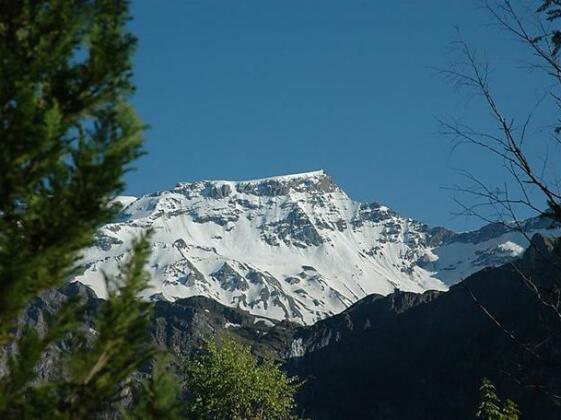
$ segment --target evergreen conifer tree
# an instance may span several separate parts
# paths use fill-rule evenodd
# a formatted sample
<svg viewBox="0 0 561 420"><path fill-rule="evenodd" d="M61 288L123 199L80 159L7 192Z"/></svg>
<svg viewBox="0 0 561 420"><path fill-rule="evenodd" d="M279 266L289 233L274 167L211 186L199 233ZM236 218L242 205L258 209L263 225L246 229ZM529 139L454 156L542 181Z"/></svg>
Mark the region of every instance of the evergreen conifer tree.
<svg viewBox="0 0 561 420"><path fill-rule="evenodd" d="M170 364L166 355L160 355L156 358L151 375L142 381L140 391L137 396L133 409L124 413L125 419L136 420L147 420L151 419L172 420L186 418L186 405L177 398L180 393L180 384L174 372L170 371Z"/></svg>
<svg viewBox="0 0 561 420"><path fill-rule="evenodd" d="M503 404L497 395L495 385L487 378L483 378L480 388L481 399L477 409L476 416L488 420L518 420L520 413L516 404L512 400L508 399Z"/></svg>
<svg viewBox="0 0 561 420"><path fill-rule="evenodd" d="M47 347L71 333L78 339L82 303L71 300L53 317L45 334L17 325L18 314L44 290L64 284L76 271L81 250L93 243L95 229L111 221L118 208L111 200L123 189L123 176L130 162L141 154L143 125L127 101L134 88L131 79L131 57L137 41L125 28L129 15L129 1L123 0L0 0L0 342L3 352L10 348L6 373L0 377L0 418L92 418L125 396L131 373L157 353L147 336L151 305L137 299L137 295L149 285L143 267L150 248L144 237L135 244L133 257L125 263L121 277L108 280L109 299L103 303L94 323L95 335L93 342L72 346L62 361L60 375L47 383L36 380L35 368ZM161 397L161 392L154 392L153 400Z"/></svg>
<svg viewBox="0 0 561 420"><path fill-rule="evenodd" d="M502 418L501 410L500 405L500 400L496 393L496 389L493 383L487 378L483 378L480 388L481 398L476 414L478 418L479 417L488 420L501 420Z"/></svg>
<svg viewBox="0 0 561 420"><path fill-rule="evenodd" d="M520 413L520 412L516 403L509 399L507 399L504 404L504 405L502 409L502 420L518 420Z"/></svg>
<svg viewBox="0 0 561 420"><path fill-rule="evenodd" d="M128 2L123 0L23 0L0 2L0 190L0 331L4 340L9 339L8 332L19 312L32 298L45 289L62 284L72 273L80 250L91 244L96 227L110 221L116 210L110 201L123 187L122 177L128 164L140 154L143 126L126 100L132 92L130 59L136 43L135 38L123 29L128 19Z"/></svg>

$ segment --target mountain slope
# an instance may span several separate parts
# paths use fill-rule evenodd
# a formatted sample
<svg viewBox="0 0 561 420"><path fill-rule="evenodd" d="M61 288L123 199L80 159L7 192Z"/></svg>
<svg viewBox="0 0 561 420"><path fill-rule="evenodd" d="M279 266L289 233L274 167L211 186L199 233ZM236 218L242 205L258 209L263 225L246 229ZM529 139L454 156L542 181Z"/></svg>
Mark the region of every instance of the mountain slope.
<svg viewBox="0 0 561 420"><path fill-rule="evenodd" d="M171 351L183 360L211 336L227 333L250 344L257 354L267 354L282 360L286 369L305 381L298 398L299 414L312 419L346 419L365 418L402 419L472 419L478 399L478 386L482 377L489 377L496 383L501 397L514 399L520 407L525 419L559 419L559 408L546 393L536 391L535 384L557 393L561 387L561 335L557 315L539 302L535 294L524 284L520 273L532 278L542 291L559 292L560 273L558 268L559 250L552 241L537 235L534 240L535 247L527 251L521 259L497 268L486 268L454 286L447 292L429 291L419 294L397 291L386 296L372 295L360 300L341 313L309 326L302 326L284 321L280 323L225 306L211 299L199 296L173 301L158 301L155 305L151 331L155 342ZM76 282L60 290L47 293L31 305L22 318L20 325L36 326L42 332L46 318L67 296L80 295L86 300L91 318L99 303L92 291ZM491 321L474 301L469 291L519 340L539 354L539 360L529 354ZM65 346L58 345L38 367L42 378L54 373L56 359ZM82 330L84 335L93 334L87 323Z"/></svg>
<svg viewBox="0 0 561 420"><path fill-rule="evenodd" d="M457 234L443 228L430 228L421 222L402 217L387 207L376 203L364 204L353 201L322 171L249 181L205 181L178 184L175 188L137 198L125 197L120 200L124 206L117 221L102 228L97 234L95 246L85 251L83 259L84 272L75 279L88 285L101 297L105 295L103 273L114 273L129 251L131 241L146 229L152 229L152 255L149 265L153 281L152 298L170 300L199 295L214 299L228 306L237 307L259 316L308 324L340 312L358 300L373 293L385 295L397 289L407 291L446 290L449 285L486 266L498 265L517 257L524 250L527 241L523 236L491 227L476 232ZM549 226L537 220L529 223L530 232L547 231Z"/></svg>
<svg viewBox="0 0 561 420"><path fill-rule="evenodd" d="M496 268L487 268L471 276L445 293L427 292L421 295L399 292L388 296L363 299L343 313L295 331L285 350L293 355L289 363L292 372L307 380L300 396L300 406L306 407L306 414L313 419L343 419L366 418L401 419L472 419L479 399L478 387L483 376L494 380L501 397L514 399L520 407L525 419L559 419L561 410L549 393L558 393L561 388L561 337L559 320L554 312L539 302L536 296L524 283L521 273L530 278L542 289L559 292L560 271L551 261L559 261L559 255L553 255L552 241L545 241L538 234L535 238L539 252L527 251L521 260ZM470 292L509 331L521 342L521 346L490 320L472 298ZM524 350L524 345L531 349L537 357Z"/></svg>

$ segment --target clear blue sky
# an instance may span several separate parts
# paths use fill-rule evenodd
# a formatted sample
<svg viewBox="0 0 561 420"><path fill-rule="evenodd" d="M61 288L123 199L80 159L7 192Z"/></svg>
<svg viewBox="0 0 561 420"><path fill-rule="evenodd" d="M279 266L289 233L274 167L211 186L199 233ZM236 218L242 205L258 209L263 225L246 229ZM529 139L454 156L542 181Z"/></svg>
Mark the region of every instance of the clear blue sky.
<svg viewBox="0 0 561 420"><path fill-rule="evenodd" d="M541 93L533 89L513 89L524 85L529 73L517 63L521 46L508 35L488 26L491 19L476 0L387 1L383 0L134 0L131 30L139 37L139 48L135 60L135 79L138 89L134 102L143 120L152 127L147 133L146 155L136 163L137 170L128 176L128 193L137 195L172 187L178 182L205 179L247 179L325 169L352 198L361 201L381 201L405 215L436 225L445 225L462 231L480 222L450 215L458 209L450 191L441 188L462 181L456 169L471 169L485 180L501 180L504 174L497 172L496 163L475 148L462 148L452 153L451 140L439 135L435 117L459 117L488 128L486 113L478 110L479 102L466 92L460 93L435 73L434 67L446 67L451 60L449 43L457 39L456 27L460 28L466 40L485 51L497 71L495 83L499 97L515 113L526 109Z"/></svg>

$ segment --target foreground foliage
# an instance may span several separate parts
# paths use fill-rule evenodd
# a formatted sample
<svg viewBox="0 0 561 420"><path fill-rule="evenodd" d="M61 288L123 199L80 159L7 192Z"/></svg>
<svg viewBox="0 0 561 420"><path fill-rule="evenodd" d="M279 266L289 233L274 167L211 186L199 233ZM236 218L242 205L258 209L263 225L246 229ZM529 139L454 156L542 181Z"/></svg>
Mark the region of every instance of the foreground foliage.
<svg viewBox="0 0 561 420"><path fill-rule="evenodd" d="M169 420L181 419L186 417L185 412L186 407L183 402L178 399L181 390L179 381L175 374L171 369L168 359L165 355L159 355L156 359L151 375L143 380L134 405L131 410L123 410L123 415L125 419L146 420L150 419Z"/></svg>
<svg viewBox="0 0 561 420"><path fill-rule="evenodd" d="M486 420L518 420L520 413L516 404L512 400L508 399L502 403L497 395L495 386L488 378L483 378L480 388L481 399L477 409L476 416Z"/></svg>
<svg viewBox="0 0 561 420"><path fill-rule="evenodd" d="M0 418L92 418L124 398L133 372L157 354L147 333L151 306L138 300L137 295L148 287L148 278L142 269L150 249L145 237L136 242L133 257L123 263L123 271L118 278L108 279L108 298L101 306L92 325L94 336L85 343L81 316L85 309L78 299L64 304L42 332L23 327L18 330L18 318L26 306L43 291L63 284L75 273L80 250L93 243L95 230L101 225L110 222L118 209L111 201L123 188L122 178L130 162L141 154L143 125L127 101L134 88L131 82L131 57L137 40L124 29L129 17L127 0L22 0L0 2L0 157L0 343L7 369L0 378ZM36 367L52 344L68 337L73 336L58 369L59 374L47 382L36 379Z"/></svg>
<svg viewBox="0 0 561 420"><path fill-rule="evenodd" d="M252 355L249 347L239 343L230 338L224 337L216 341L210 341L200 354L188 362L186 373L186 385L191 397L188 406L188 415L195 419L204 419L215 418L236 420L247 419L290 419L295 418L292 413L294 409L294 393L297 386L278 367L275 363L267 359L260 361Z"/></svg>

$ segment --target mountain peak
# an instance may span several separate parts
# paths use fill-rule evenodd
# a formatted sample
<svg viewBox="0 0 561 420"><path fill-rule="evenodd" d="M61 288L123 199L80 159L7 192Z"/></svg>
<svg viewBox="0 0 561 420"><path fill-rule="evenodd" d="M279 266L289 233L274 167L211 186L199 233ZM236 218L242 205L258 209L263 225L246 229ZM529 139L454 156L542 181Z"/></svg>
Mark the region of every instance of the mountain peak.
<svg viewBox="0 0 561 420"><path fill-rule="evenodd" d="M177 191L187 190L208 191L206 195L215 198L221 198L233 191L244 194L259 196L281 196L286 195L292 192L308 192L313 191L322 193L326 193L340 191L339 187L332 180L323 169L309 172L276 176L258 179L237 181L223 180L206 180L189 183L178 183L175 189Z"/></svg>
<svg viewBox="0 0 561 420"><path fill-rule="evenodd" d="M177 184L177 187L199 183L212 183L216 184L221 183L226 183L235 185L244 184L258 184L270 182L288 182L296 180L303 180L323 178L328 178L328 176L322 168L318 170L293 174L277 175L268 177L244 180L212 180L208 179L192 182L181 182Z"/></svg>
<svg viewBox="0 0 561 420"><path fill-rule="evenodd" d="M250 180L234 181L237 184L262 183L273 181L280 182L288 182L296 180L308 180L308 179L328 177L326 173L323 169L319 169L319 170L307 172L291 174L281 175L262 178Z"/></svg>

